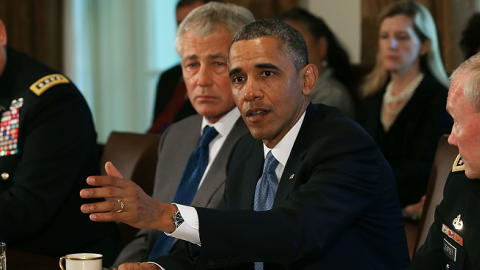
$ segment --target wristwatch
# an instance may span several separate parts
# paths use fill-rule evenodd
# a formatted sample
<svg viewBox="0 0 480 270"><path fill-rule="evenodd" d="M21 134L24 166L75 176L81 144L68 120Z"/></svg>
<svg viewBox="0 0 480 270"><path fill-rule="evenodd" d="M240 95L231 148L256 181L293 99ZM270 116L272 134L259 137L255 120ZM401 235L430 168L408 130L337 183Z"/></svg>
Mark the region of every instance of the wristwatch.
<svg viewBox="0 0 480 270"><path fill-rule="evenodd" d="M184 220L179 210L177 210L172 217L173 218L173 222L175 226L175 230L176 230L181 226L179 225L183 224Z"/></svg>

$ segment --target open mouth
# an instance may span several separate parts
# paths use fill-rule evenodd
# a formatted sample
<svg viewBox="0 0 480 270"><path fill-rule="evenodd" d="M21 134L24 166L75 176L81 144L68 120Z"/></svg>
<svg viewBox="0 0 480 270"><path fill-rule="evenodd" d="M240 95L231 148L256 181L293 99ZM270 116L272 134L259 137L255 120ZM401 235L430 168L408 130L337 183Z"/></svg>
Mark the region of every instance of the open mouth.
<svg viewBox="0 0 480 270"><path fill-rule="evenodd" d="M256 111L250 114L249 116L253 116L264 113L266 112L261 110L260 111Z"/></svg>
<svg viewBox="0 0 480 270"><path fill-rule="evenodd" d="M253 122L261 120L265 115L269 113L269 111L268 110L260 109L251 109L247 111L245 115L248 120Z"/></svg>

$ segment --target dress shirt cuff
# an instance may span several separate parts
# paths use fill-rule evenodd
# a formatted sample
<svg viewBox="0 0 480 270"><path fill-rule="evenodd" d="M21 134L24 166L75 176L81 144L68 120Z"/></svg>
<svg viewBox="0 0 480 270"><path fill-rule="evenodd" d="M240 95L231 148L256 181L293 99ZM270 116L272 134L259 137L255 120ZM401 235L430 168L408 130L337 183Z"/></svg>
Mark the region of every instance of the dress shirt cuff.
<svg viewBox="0 0 480 270"><path fill-rule="evenodd" d="M198 217L197 210L193 207L176 204L180 213L184 220L184 221L176 230L171 233L165 233L166 235L187 241L200 246L201 245L200 240L199 234Z"/></svg>
<svg viewBox="0 0 480 270"><path fill-rule="evenodd" d="M161 266L157 263L156 262L148 261L147 263L153 264L157 266L162 270L167 270Z"/></svg>

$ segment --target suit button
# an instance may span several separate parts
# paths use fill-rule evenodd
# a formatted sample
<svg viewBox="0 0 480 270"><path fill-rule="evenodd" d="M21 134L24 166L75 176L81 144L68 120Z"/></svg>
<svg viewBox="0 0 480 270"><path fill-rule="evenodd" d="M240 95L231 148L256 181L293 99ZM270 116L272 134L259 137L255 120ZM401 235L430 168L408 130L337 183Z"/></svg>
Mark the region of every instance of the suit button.
<svg viewBox="0 0 480 270"><path fill-rule="evenodd" d="M9 174L5 172L4 171L1 175L2 179L4 180L8 180L9 178Z"/></svg>

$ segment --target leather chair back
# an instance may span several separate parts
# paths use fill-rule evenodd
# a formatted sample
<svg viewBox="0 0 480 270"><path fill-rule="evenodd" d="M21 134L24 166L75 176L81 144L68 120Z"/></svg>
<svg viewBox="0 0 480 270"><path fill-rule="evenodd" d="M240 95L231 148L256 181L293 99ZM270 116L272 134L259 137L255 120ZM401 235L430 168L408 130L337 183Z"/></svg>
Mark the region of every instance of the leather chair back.
<svg viewBox="0 0 480 270"><path fill-rule="evenodd" d="M452 169L452 166L459 152L457 147L448 144L448 135L443 135L440 140L437 149L434 161L432 168L426 195L419 231L418 232L415 250L416 252L423 244L428 234L428 232L434 220L435 209L439 205L443 198L443 192L445 183L448 176Z"/></svg>
<svg viewBox="0 0 480 270"><path fill-rule="evenodd" d="M103 151L101 162L101 175L107 175L103 165L109 160L125 178L133 181L143 189L148 195L152 196L155 178L155 174L157 162L157 154L159 142L161 136L157 134L142 134L119 132L112 132L109 137ZM122 242L128 244L139 230L126 224L120 223L118 224Z"/></svg>

